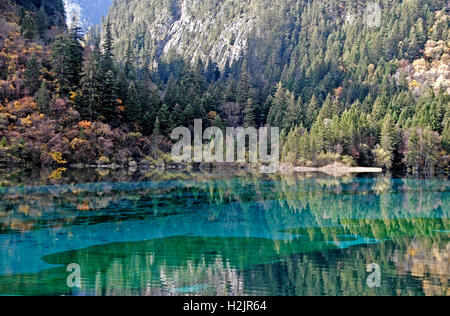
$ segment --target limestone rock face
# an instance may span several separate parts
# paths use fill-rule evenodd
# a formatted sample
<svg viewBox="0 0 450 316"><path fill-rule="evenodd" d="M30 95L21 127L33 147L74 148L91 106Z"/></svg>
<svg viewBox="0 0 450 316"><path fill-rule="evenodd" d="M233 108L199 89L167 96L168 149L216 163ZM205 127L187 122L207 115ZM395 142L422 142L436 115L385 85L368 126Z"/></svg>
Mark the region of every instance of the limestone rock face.
<svg viewBox="0 0 450 316"><path fill-rule="evenodd" d="M110 10L110 16L121 16L121 19L112 21L113 27L117 40L116 44L119 57L123 55L127 47L125 41L146 38L145 46L140 45L137 40L131 45L140 46L138 49L142 55L137 57L142 57L150 52L153 58L165 57L174 54L189 56L192 62L213 60L222 70L228 61L231 64L245 54L248 46L248 39L253 31L261 33L255 12L265 2L258 0L241 1L235 0L171 0L167 1L157 0L129 0L125 3L114 5ZM124 25L132 25L134 29L127 29ZM122 10L125 5L127 10ZM125 36L123 32L129 32Z"/></svg>

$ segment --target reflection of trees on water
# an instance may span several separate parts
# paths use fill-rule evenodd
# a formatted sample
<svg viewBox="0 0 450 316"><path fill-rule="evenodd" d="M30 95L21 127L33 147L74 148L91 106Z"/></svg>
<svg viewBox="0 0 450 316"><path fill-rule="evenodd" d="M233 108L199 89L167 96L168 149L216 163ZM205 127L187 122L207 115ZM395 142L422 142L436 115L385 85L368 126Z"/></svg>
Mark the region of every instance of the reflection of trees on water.
<svg viewBox="0 0 450 316"><path fill-rule="evenodd" d="M213 225L217 225L217 237L223 237L214 249L199 248L198 256L192 259L188 250L194 244L192 238L153 252L147 248L134 252L126 248L110 251L111 256L105 255L104 249L98 248L104 260L96 259L82 251L74 253L70 262L87 262L96 270L89 272L85 283L88 294L137 294L160 295L209 294L232 295L259 294L402 294L448 295L449 212L450 198L448 181L380 178L338 178L324 177L266 176L242 174L236 176L177 173L138 176L121 174L115 178L101 177L107 182L97 183L98 178L84 174L81 179L92 177L94 181L87 184L65 184L31 187L2 187L0 206L0 234L28 232L39 228L51 228L56 238L59 231L65 229L71 238L79 238L71 233L74 226L108 223L119 230L125 222L151 219L159 237L164 238L167 232L193 231L200 235ZM236 245L223 239L230 232L238 232L241 237L252 237L256 224L269 233L286 235L292 238L268 239L262 245L251 238ZM366 275L365 266L371 262L380 263L387 276L381 291L371 290L365 286ZM23 276L24 280L34 280L37 288L45 286L47 276L63 278L67 271L55 269L42 274ZM342 243L355 241L356 236L384 241L374 245L338 249ZM240 261L234 257L240 248L263 249L263 253L241 253L241 258L252 257L258 259L251 263ZM22 284L17 278L10 282L1 277L3 284ZM66 289L56 286L55 293L69 294ZM1 258L0 263L7 266L9 258ZM76 183L78 178L72 175L69 183ZM135 182L116 183L116 179ZM183 220L171 215L183 214Z"/></svg>
<svg viewBox="0 0 450 316"><path fill-rule="evenodd" d="M446 296L450 295L448 284L449 280L449 244L445 245L434 244L430 249L428 242L424 244L417 240L413 242L404 241L405 246L400 246L390 242L386 242L380 245L371 245L349 249L298 254L288 258L281 262L274 265L261 265L250 271L244 272L244 284L248 285L247 290L254 294L270 293L274 295L325 295L329 296L342 295L442 295ZM377 262L381 267L381 288L368 288L366 281L369 274L366 271L366 265ZM415 247L419 247L422 252L411 251Z"/></svg>
<svg viewBox="0 0 450 316"><path fill-rule="evenodd" d="M226 224L233 228L233 213L236 221L251 222L256 210L266 219L267 225L275 230L282 226L308 223L311 226L327 226L331 224L339 224L342 219L358 219L428 217L448 217L449 209L444 205L450 205L449 182L440 180L416 180L410 179L396 180L384 178L367 179L351 178L301 178L285 176L273 176L269 178L258 176L231 177L181 173L158 175L169 180L161 182L153 181L127 184L95 183L80 185L71 184L55 186L33 187L3 187L0 205L0 232L23 231L47 226L56 228L76 224L141 219L150 216L164 216L172 212L196 210L198 205L206 205L209 213L208 220L214 221L221 217L227 219Z"/></svg>
<svg viewBox="0 0 450 316"><path fill-rule="evenodd" d="M304 252L298 251L263 264L258 264L249 256L242 256L245 248L253 242L259 243L257 248L269 257L277 252L288 253L286 247L295 247L286 243L281 245L282 249L277 249L276 243L246 240L248 244L238 248L239 244L246 241L235 239L214 239L190 238L168 239L156 241L105 245L48 256L47 261L66 265L69 262L79 262L82 268L82 289L73 291L65 286L66 273L64 268L56 268L44 271L37 274L8 277L0 276L0 294L31 294L132 295L345 295L449 295L448 245L435 243L430 248L429 241L422 239L406 239L400 244L392 242L355 247L348 249L321 250ZM366 282L368 275L366 265L377 262L381 267L381 288L369 288ZM221 243L215 247L216 251L211 251L213 243Z"/></svg>

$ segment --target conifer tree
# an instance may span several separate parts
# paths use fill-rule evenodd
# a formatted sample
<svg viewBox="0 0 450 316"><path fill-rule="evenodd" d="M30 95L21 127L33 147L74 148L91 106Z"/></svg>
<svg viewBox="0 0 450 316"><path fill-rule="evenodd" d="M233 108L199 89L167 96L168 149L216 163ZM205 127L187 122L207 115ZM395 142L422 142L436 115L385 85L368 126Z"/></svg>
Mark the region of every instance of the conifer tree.
<svg viewBox="0 0 450 316"><path fill-rule="evenodd" d="M166 104L163 104L161 108L158 113L157 119L157 123L155 123L155 128L157 127L156 125L159 125L159 127L161 134L166 135L170 135L173 129L173 124L169 110Z"/></svg>
<svg viewBox="0 0 450 316"><path fill-rule="evenodd" d="M37 28L35 20L32 17L29 13L26 13L23 19L20 24L21 28L21 32L23 36L27 39L31 40L32 39L36 36Z"/></svg>
<svg viewBox="0 0 450 316"><path fill-rule="evenodd" d="M38 92L37 93L36 99L36 103L41 113L48 115L50 106L51 96L50 92L47 87L47 83L44 79L41 84L41 86Z"/></svg>
<svg viewBox="0 0 450 316"><path fill-rule="evenodd" d="M397 132L395 123L390 114L388 114L383 122L381 133L381 139L380 143L374 151L376 156L376 161L379 166L384 167L391 169L393 165L394 160L398 142L397 137Z"/></svg>
<svg viewBox="0 0 450 316"><path fill-rule="evenodd" d="M309 129L311 128L319 113L319 106L316 97L313 95L308 105L305 120L305 126L308 130Z"/></svg>
<svg viewBox="0 0 450 316"><path fill-rule="evenodd" d="M105 73L109 71L113 72L115 70L114 67L114 59L113 61L114 53L113 54L114 46L114 42L112 36L111 27L111 23L109 19L106 22L105 26L105 30L103 42L103 55L102 68Z"/></svg>
<svg viewBox="0 0 450 316"><path fill-rule="evenodd" d="M101 107L99 112L101 113L106 122L112 122L116 117L118 111L117 108L118 103L117 102L118 98L117 95L116 80L112 71L113 70L109 70L105 75L104 73L103 83L101 93Z"/></svg>
<svg viewBox="0 0 450 316"><path fill-rule="evenodd" d="M128 120L131 124L135 126L140 125L140 124L142 116L141 110L142 111L140 102L138 97L138 93L137 93L135 84L132 82L129 87L128 89L127 98L126 115Z"/></svg>
<svg viewBox="0 0 450 316"><path fill-rule="evenodd" d="M40 72L41 66L40 64L35 57L36 56L31 56L28 60L26 65L24 82L25 86L28 91L30 95L34 95L39 89L41 85L40 84Z"/></svg>
<svg viewBox="0 0 450 316"><path fill-rule="evenodd" d="M286 93L284 90L281 82L279 82L277 86L277 90L274 97L272 102L272 106L269 113L268 122L271 126L279 127L282 128L284 117L287 107Z"/></svg>
<svg viewBox="0 0 450 316"><path fill-rule="evenodd" d="M81 100L78 106L78 109L81 115L82 119L92 121L97 120L97 114L101 112L103 101L103 78L100 66L100 50L97 44L85 62L83 69L83 75L81 81Z"/></svg>
<svg viewBox="0 0 450 316"><path fill-rule="evenodd" d="M252 127L256 127L255 109L253 99L249 98L245 107L244 112L244 126L245 128Z"/></svg>
<svg viewBox="0 0 450 316"><path fill-rule="evenodd" d="M247 62L245 60L241 71L241 76L238 87L238 98L237 102L244 108L250 98L253 98L252 92L252 88L251 77L247 66Z"/></svg>
<svg viewBox="0 0 450 316"><path fill-rule="evenodd" d="M190 126L194 124L194 120L198 118L194 107L192 104L188 104L188 105L183 112L182 117L183 125L186 127Z"/></svg>
<svg viewBox="0 0 450 316"><path fill-rule="evenodd" d="M58 87L58 92L63 95L68 95L70 91L75 92L79 87L81 78L83 59L83 53L82 40L83 36L80 29L75 20L70 30L65 34L58 36L54 42L52 52L52 69L56 76Z"/></svg>
<svg viewBox="0 0 450 316"><path fill-rule="evenodd" d="M153 120L153 116L150 112L146 112L143 117L142 120L142 128L143 134L147 136L151 136L154 126L155 121ZM159 125L159 122L158 123Z"/></svg>
<svg viewBox="0 0 450 316"><path fill-rule="evenodd" d="M46 14L44 8L44 4L42 4L39 10L36 15L36 20L37 32L40 37L43 38L47 29L48 26Z"/></svg>
<svg viewBox="0 0 450 316"><path fill-rule="evenodd" d="M221 115L217 115L214 120L212 125L215 127L216 127L220 128L224 133L226 129L226 126L224 122L222 120L220 116Z"/></svg>
<svg viewBox="0 0 450 316"><path fill-rule="evenodd" d="M173 122L176 127L181 126L183 123L183 111L180 105L177 103L174 108L172 118L173 118Z"/></svg>
<svg viewBox="0 0 450 316"><path fill-rule="evenodd" d="M161 134L161 130L159 118L157 117L155 122L154 127L152 134L155 137L159 136Z"/></svg>
<svg viewBox="0 0 450 316"><path fill-rule="evenodd" d="M288 98L288 102L286 114L284 118L283 127L284 128L288 130L290 130L302 124L302 120L303 116L302 114L303 108L302 102L300 98L299 98L296 103L293 93L289 92L287 98Z"/></svg>

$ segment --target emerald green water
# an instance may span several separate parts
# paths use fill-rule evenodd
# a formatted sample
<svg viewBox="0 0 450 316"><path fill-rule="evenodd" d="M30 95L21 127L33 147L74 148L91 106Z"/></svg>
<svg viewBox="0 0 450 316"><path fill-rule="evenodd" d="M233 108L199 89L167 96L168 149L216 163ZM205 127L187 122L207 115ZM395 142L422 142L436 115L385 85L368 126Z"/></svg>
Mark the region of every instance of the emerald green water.
<svg viewBox="0 0 450 316"><path fill-rule="evenodd" d="M137 177L129 175L112 178L104 174L73 176L51 181L46 177L11 176L0 188L0 295L449 295L450 211L450 181L435 179L428 180L357 177L336 178L321 176L300 177L290 176L215 175L178 173L165 175ZM380 287L370 288L366 282L370 274L365 268L373 262L381 267ZM81 287L69 288L67 266L73 263L79 265L81 272Z"/></svg>

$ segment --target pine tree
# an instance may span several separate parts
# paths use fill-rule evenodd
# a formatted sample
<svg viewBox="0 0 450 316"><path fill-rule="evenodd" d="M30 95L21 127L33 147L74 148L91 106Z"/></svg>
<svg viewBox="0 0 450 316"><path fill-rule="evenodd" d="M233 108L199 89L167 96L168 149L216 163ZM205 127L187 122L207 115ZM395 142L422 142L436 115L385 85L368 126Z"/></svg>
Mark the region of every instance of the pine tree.
<svg viewBox="0 0 450 316"><path fill-rule="evenodd" d="M158 113L157 120L158 125L160 130L163 135L170 135L173 129L173 124L169 110L166 104L163 104L161 108ZM155 122L155 129L157 124Z"/></svg>
<svg viewBox="0 0 450 316"><path fill-rule="evenodd" d="M268 118L268 123L272 126L282 128L284 116L286 112L287 106L286 93L284 90L281 82L278 82L277 89L275 95L272 102L272 106L269 113Z"/></svg>
<svg viewBox="0 0 450 316"><path fill-rule="evenodd" d="M390 152L394 152L396 150L398 142L397 137L397 132L395 123L390 114L388 114L384 120L382 127L381 134L381 147L386 150Z"/></svg>
<svg viewBox="0 0 450 316"><path fill-rule="evenodd" d="M142 120L142 128L143 134L147 136L151 136L154 126L155 120L154 122L153 116L150 112L146 112L143 117ZM159 122L158 123L159 125Z"/></svg>
<svg viewBox="0 0 450 316"><path fill-rule="evenodd" d="M227 84L224 98L225 100L225 102L236 102L237 100L237 86L236 82L233 78L229 78L227 82Z"/></svg>
<svg viewBox="0 0 450 316"><path fill-rule="evenodd" d="M182 117L183 125L186 127L193 126L194 122L194 120L198 118L197 116L196 118L196 111L193 105L192 104L188 104L188 105L183 112Z"/></svg>
<svg viewBox="0 0 450 316"><path fill-rule="evenodd" d="M224 122L222 120L220 116L221 115L217 115L214 120L212 125L215 127L216 127L220 128L224 133L226 129L226 126Z"/></svg>
<svg viewBox="0 0 450 316"><path fill-rule="evenodd" d="M178 84L173 76L174 75L171 75L167 83L166 88L164 102L169 108L169 109L173 109L175 105L181 103L179 102L178 93Z"/></svg>
<svg viewBox="0 0 450 316"><path fill-rule="evenodd" d="M103 118L107 122L112 122L117 116L118 111L117 106L117 102L118 98L117 96L116 81L113 73L110 69L103 77L103 83L101 93L101 106L99 111Z"/></svg>
<svg viewBox="0 0 450 316"><path fill-rule="evenodd" d="M397 148L398 141L397 136L397 132L395 123L390 114L388 114L383 122L381 133L381 141L374 151L376 156L376 160L377 164L381 167L385 167L389 169L393 168L393 164L395 156L395 152Z"/></svg>
<svg viewBox="0 0 450 316"><path fill-rule="evenodd" d="M237 102L243 107L246 105L247 101L251 98L253 98L251 78L247 65L247 61L244 61L241 72L241 77L238 86L238 98Z"/></svg>
<svg viewBox="0 0 450 316"><path fill-rule="evenodd" d="M180 105L177 103L174 108L172 117L174 125L178 127L179 126L183 125L183 111Z"/></svg>
<svg viewBox="0 0 450 316"><path fill-rule="evenodd" d="M442 146L445 151L449 154L450 154L450 122L448 122L442 133Z"/></svg>
<svg viewBox="0 0 450 316"><path fill-rule="evenodd" d="M82 42L83 36L79 27L75 21L68 33L58 36L54 42L52 50L52 69L57 80L58 88L58 92L63 95L67 95L72 91L76 91L79 87L81 77L83 61L83 51Z"/></svg>
<svg viewBox="0 0 450 316"><path fill-rule="evenodd" d="M154 136L159 136L161 134L160 123L159 118L157 117L155 122L154 127L152 134Z"/></svg>
<svg viewBox="0 0 450 316"><path fill-rule="evenodd" d="M304 124L307 129L309 129L311 128L319 113L319 106L316 97L313 95L308 105Z"/></svg>
<svg viewBox="0 0 450 316"><path fill-rule="evenodd" d="M101 110L103 102L102 96L103 84L103 78L100 66L100 50L97 44L85 62L83 70L83 75L81 81L81 100L78 106L78 110L81 114L81 118L85 120L93 121L97 119L97 115Z"/></svg>
<svg viewBox="0 0 450 316"><path fill-rule="evenodd" d="M255 109L253 101L250 97L247 101L247 103L244 110L244 127L247 128L252 127L256 127Z"/></svg>
<svg viewBox="0 0 450 316"><path fill-rule="evenodd" d="M32 39L36 36L37 28L35 20L32 17L29 13L26 13L20 25L21 27L21 32L23 36L27 39Z"/></svg>
<svg viewBox="0 0 450 316"><path fill-rule="evenodd" d="M24 82L25 85L29 93L29 95L34 95L39 89L41 85L40 84L40 72L41 66L37 59L36 60L35 56L31 56L28 60L26 66Z"/></svg>
<svg viewBox="0 0 450 316"><path fill-rule="evenodd" d="M37 32L40 37L43 38L47 29L48 26L46 14L44 8L44 4L42 4L39 10L36 15L36 20Z"/></svg>
<svg viewBox="0 0 450 316"><path fill-rule="evenodd" d="M297 102L295 101L294 94L289 92L287 96L288 102L286 114L284 118L283 124L283 128L287 129L288 131L302 124L302 116L303 107L301 99L299 98Z"/></svg>
<svg viewBox="0 0 450 316"><path fill-rule="evenodd" d="M51 99L51 95L49 90L48 90L46 81L44 79L41 84L41 86L38 92L37 91L36 102L40 112L49 115L49 111Z"/></svg>
<svg viewBox="0 0 450 316"><path fill-rule="evenodd" d="M126 115L128 120L132 125L136 126L140 125L141 119L141 110L142 112L140 101L139 103L138 93L137 93L135 84L132 82L129 87L128 89L127 98Z"/></svg>
<svg viewBox="0 0 450 316"><path fill-rule="evenodd" d="M114 55L113 51L114 49L114 42L112 36L111 27L111 23L109 19L108 19L105 26L105 31L103 47L103 55L102 68L105 73L109 71L114 71L114 59L113 61Z"/></svg>

